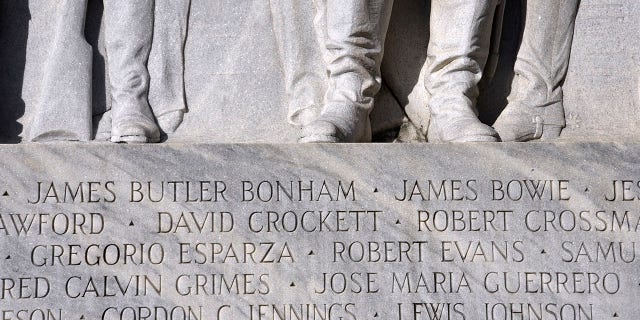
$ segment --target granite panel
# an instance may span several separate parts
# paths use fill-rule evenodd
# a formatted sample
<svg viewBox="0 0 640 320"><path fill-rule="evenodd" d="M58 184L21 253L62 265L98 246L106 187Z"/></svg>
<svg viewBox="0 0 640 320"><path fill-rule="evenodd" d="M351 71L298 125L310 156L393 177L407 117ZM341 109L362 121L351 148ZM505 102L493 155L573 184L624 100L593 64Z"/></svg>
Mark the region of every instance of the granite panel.
<svg viewBox="0 0 640 320"><path fill-rule="evenodd" d="M637 268L637 234L640 221L639 143L599 143L322 145L201 144L123 145L93 143L5 145L0 148L0 311L3 319L608 319L636 319L640 313L635 303L640 289Z"/></svg>

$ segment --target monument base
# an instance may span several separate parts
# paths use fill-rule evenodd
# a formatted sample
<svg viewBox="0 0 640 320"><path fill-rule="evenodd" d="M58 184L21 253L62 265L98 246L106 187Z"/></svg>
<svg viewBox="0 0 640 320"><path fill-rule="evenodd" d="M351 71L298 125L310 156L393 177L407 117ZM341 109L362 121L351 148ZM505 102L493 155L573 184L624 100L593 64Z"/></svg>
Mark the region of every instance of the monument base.
<svg viewBox="0 0 640 320"><path fill-rule="evenodd" d="M216 144L117 145L96 143L92 144L30 144L1 146L0 199L0 314L3 319L297 319L609 319L635 319L639 314L634 302L639 293L637 242L640 225L640 143L600 143L305 145Z"/></svg>

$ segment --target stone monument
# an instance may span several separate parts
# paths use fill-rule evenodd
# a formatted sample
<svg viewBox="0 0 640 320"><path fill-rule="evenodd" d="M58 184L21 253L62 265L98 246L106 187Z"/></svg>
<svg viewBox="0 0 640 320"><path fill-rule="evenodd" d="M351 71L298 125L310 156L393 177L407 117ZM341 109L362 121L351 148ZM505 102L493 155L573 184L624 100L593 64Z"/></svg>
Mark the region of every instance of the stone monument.
<svg viewBox="0 0 640 320"><path fill-rule="evenodd" d="M175 131L181 122L185 109L183 54L188 10L191 1L160 1L107 1L104 6L105 38L105 50L108 56L107 76L111 107L109 120L111 127L97 136L106 135L112 142L159 142L160 132L148 100L152 99L158 123L169 132ZM64 140L87 141L92 135L92 101L91 93L92 53L84 38L86 16L88 0L59 2L55 11L58 15L53 47L46 63L41 99L32 124L30 141ZM147 65L154 67L154 90L150 92L151 81ZM154 60L148 63L153 38L156 45Z"/></svg>
<svg viewBox="0 0 640 320"><path fill-rule="evenodd" d="M560 134L560 130L565 126L562 85L565 80L569 61L576 17L579 1L549 1L525 2L526 21L521 45L515 65L515 74L509 99L509 103L494 125L500 134L503 141L524 141L543 138L557 138Z"/></svg>
<svg viewBox="0 0 640 320"><path fill-rule="evenodd" d="M640 291L638 233L640 226L640 125L640 3L630 0L534 1L516 0L295 0L123 0L41 1L0 1L0 283L0 319L247 320L435 319L462 320L639 319L640 310L634 302Z"/></svg>

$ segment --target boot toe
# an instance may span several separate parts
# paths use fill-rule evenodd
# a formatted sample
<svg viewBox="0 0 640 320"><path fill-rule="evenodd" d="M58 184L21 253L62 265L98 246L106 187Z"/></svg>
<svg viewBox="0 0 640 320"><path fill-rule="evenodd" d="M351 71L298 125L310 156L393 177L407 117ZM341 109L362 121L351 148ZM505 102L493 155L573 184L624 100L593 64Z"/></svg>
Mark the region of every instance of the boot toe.
<svg viewBox="0 0 640 320"><path fill-rule="evenodd" d="M435 139L436 142L452 142L456 143L461 142L498 142L499 138L498 133L491 127L481 122L476 118L465 118L454 121L438 129L433 128L439 132L438 138Z"/></svg>

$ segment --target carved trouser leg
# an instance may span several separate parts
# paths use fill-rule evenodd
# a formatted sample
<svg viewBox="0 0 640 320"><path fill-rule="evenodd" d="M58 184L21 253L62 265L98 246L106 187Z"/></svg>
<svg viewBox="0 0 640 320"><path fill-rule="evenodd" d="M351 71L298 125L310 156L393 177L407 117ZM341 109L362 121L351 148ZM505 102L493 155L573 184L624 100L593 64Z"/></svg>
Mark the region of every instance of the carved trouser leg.
<svg viewBox="0 0 640 320"><path fill-rule="evenodd" d="M291 124L304 126L317 118L322 106L323 98L326 88L327 78L322 56L322 49L317 40L313 22L314 10L313 0L271 0L270 3L275 35L277 40L279 53L281 57L288 108L288 120Z"/></svg>
<svg viewBox="0 0 640 320"><path fill-rule="evenodd" d="M562 101L563 97L562 86L567 72L573 37L575 21L580 0L566 0L562 1L550 0L528 0L526 4L526 16L524 32L522 41L515 65L515 77L513 83L508 105L496 122L494 126L504 141L524 141L533 139L557 137L565 123Z"/></svg>
<svg viewBox="0 0 640 320"><path fill-rule="evenodd" d="M92 98L91 93L92 61L92 50L85 40L84 35L84 29L87 7L87 0L62 0L56 2L56 12L55 37L53 37L44 69L41 96L26 138L31 141L86 141L91 139Z"/></svg>
<svg viewBox="0 0 640 320"><path fill-rule="evenodd" d="M428 140L457 142L470 141L497 141L497 134L493 129L478 120L475 105L479 92L478 88L489 53L492 26L497 0L431 0L430 41L428 47L426 88L430 95L429 106L432 114Z"/></svg>
<svg viewBox="0 0 640 320"><path fill-rule="evenodd" d="M381 85L380 66L384 49L384 41L393 2L392 0L317 0L316 6L320 11L318 15L326 17L326 28L322 36L325 49L325 57L329 78L329 82L324 106L319 119L304 128L301 142L353 142L370 141L371 137L369 114L373 108L374 97Z"/></svg>
<svg viewBox="0 0 640 320"><path fill-rule="evenodd" d="M105 31L106 47L109 69L109 78L112 100L112 142L156 142L161 138L147 99L149 88L149 75L147 67L153 32L154 0L104 0L105 14Z"/></svg>
<svg viewBox="0 0 640 320"><path fill-rule="evenodd" d="M153 44L149 60L150 86L149 102L162 130L169 133L174 132L182 122L186 110L184 74L184 52L188 25L188 18L191 0L155 0L155 10L153 40Z"/></svg>

